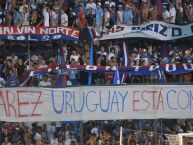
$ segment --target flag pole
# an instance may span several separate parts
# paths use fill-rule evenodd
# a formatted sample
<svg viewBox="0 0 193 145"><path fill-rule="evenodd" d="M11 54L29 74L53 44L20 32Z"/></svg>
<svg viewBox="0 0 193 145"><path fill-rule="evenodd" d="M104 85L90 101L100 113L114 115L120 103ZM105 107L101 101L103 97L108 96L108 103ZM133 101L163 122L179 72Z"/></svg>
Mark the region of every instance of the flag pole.
<svg viewBox="0 0 193 145"><path fill-rule="evenodd" d="M27 37L27 44L28 58L29 67L31 70L31 59L30 54L31 56L30 52L31 54L30 49L29 36L29 27L27 27L28 32Z"/></svg>
<svg viewBox="0 0 193 145"><path fill-rule="evenodd" d="M120 145L122 145L122 131L123 129L121 125L120 130Z"/></svg>
<svg viewBox="0 0 193 145"><path fill-rule="evenodd" d="M93 65L93 35L89 27L86 28L89 30L90 40L90 56L89 65ZM91 85L92 83L92 72L89 72L88 81L88 85Z"/></svg>

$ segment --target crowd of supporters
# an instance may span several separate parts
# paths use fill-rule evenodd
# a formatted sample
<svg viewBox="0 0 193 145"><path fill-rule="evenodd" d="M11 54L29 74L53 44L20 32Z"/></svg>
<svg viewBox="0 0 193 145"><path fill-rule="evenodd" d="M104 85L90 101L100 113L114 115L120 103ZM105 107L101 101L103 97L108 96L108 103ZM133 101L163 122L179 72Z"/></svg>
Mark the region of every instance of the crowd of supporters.
<svg viewBox="0 0 193 145"><path fill-rule="evenodd" d="M114 25L137 25L154 20L164 21L165 22L179 24L179 25L192 23L193 19L193 10L191 0L182 0L170 1L164 0L160 1L156 0L64 0L1 0L0 7L0 25L7 26L65 26L77 28L82 31L86 27L94 27L99 33L108 30ZM55 145L80 145L84 144L89 145L119 145L120 131L120 126L123 126L123 136L122 140L124 145L134 145L138 144L143 145L169 145L168 141L164 134L175 134L193 131L193 124L192 120L126 120L122 121L91 121L83 123L83 125L69 122L70 123L14 123L0 122L0 144L5 145L31 145L29 144L44 145L48 144ZM80 72L74 69L61 72L53 72L46 75L27 78L29 71L50 67L51 68L63 63L68 64L86 65L90 64L90 44L87 40L83 43L62 41L54 42L42 42L43 50L39 47L40 43L30 43L30 46L24 42L19 42L20 47L37 47L37 49L32 49L28 55L22 55L14 51L6 51L0 62L0 87L15 87L19 86L25 82L25 86L42 86L47 87L62 86L59 82L61 75L66 77L67 85L88 84L88 72ZM152 64L156 65L160 65L168 63L187 63L191 64L193 60L192 39L189 40L190 45L182 46L175 44L163 52L162 44L156 44L149 41L140 41L140 44L136 43L132 48L127 44L130 49L130 53L128 57L129 62L128 66L136 66L147 67ZM106 41L94 46L93 64L99 66L122 66L123 55L122 42L118 41ZM134 76L128 75L124 83L147 83L151 84L160 81L156 74L152 74L147 76ZM102 73L93 73L92 84L113 84L114 72L104 72ZM166 80L170 82L179 82L179 79L184 82L192 82L192 73L180 75L165 75ZM8 47L16 47L18 42L12 41L5 41L2 43ZM49 48L44 49L47 44Z"/></svg>
<svg viewBox="0 0 193 145"><path fill-rule="evenodd" d="M125 145L169 145L169 141L166 134L174 135L187 132L191 133L193 130L193 124L192 120L123 120L121 121L99 121L77 122L52 122L50 123L46 122L26 123L10 123L0 122L0 144L5 145L48 145L46 144L55 145L115 145L120 145L120 127L122 127L122 144Z"/></svg>
<svg viewBox="0 0 193 145"><path fill-rule="evenodd" d="M193 18L193 10L191 1L185 0L168 1L150 0L77 0L3 0L0 7L0 21L1 25L8 26L63 26L74 27L83 31L85 27L94 27L99 33L108 30L114 25L136 25L155 20L166 21L164 22L179 24L187 24L192 22ZM90 44L89 40L85 40L83 44L70 42L47 42L46 45L49 44L57 49L47 49L43 52L31 50L31 56L22 57L18 54L12 52L8 52L1 64L0 73L1 79L0 81L2 86L9 86L13 87L23 83L24 73L28 71L48 67L54 67L62 63L71 64L86 65L90 64ZM153 45L150 43L143 42L141 45L137 45L132 48L128 57L129 59L129 66L140 66L145 67L152 64L157 65L169 63L192 63L192 49L190 45L182 49L174 44L171 49L167 48L167 55L162 53L163 48L158 45ZM123 58L123 47L121 43L113 41L108 41L94 46L94 65L101 66L121 66ZM55 86L59 77L58 73L52 73L48 75L37 77L31 77L27 83L28 86ZM76 70L69 70L65 72L68 85L84 84L88 83L88 72L79 72ZM93 73L92 84L112 84L113 82L114 73L109 72L107 73ZM145 77L137 76L128 76L124 83L147 83L158 82L157 74L153 74ZM192 81L191 74L180 75L182 81L188 82ZM179 77L166 75L165 78L171 81ZM35 44L35 47L39 48L39 44ZM17 43L12 41L9 45ZM83 39L87 39L83 35Z"/></svg>
<svg viewBox="0 0 193 145"><path fill-rule="evenodd" d="M0 73L0 82L1 86L8 86L13 87L21 85L28 78L24 86L42 86L47 87L52 86L59 86L61 85L60 81L64 80L64 76L66 81L65 84L70 85L88 85L88 72L79 71L78 69L70 69L53 72L44 75L29 77L29 72L34 70L48 68L54 68L58 66L58 64L85 65L90 65L90 50L88 42L83 45L76 42L72 43L58 41L53 43L45 42L54 45L54 49L50 48L46 49L36 49L31 51L30 56L18 56L13 53L7 54L6 58L1 62ZM173 44L170 48L166 47L166 53L161 43L159 44L154 44L150 41L143 41L137 44L131 45L129 49L128 60L128 67L137 66L144 68L153 65L162 65L170 63L171 64L182 64L180 63L192 64L193 58L191 39L185 42L191 45L179 45ZM93 57L93 65L100 66L123 66L123 55L122 42L118 41L106 41L94 46ZM140 75L129 75L125 78L124 83L128 84L133 83L145 83L150 84L155 83L159 83L160 78L158 76L156 72L146 76ZM92 84L100 85L103 84L113 84L114 72L93 72L92 79ZM162 78L168 82L184 82L188 83L192 82L192 75L191 73L176 75L171 75L161 72L164 77Z"/></svg>
<svg viewBox="0 0 193 145"><path fill-rule="evenodd" d="M187 24L193 22L193 16L192 1L188 0L115 0L51 0L2 0L0 8L0 24L8 26L60 26L58 25L71 27L82 28L87 26L94 27L100 32L111 27L116 24L121 25L121 24L128 25L136 25L147 22L153 20L158 20L167 22L171 23L182 24Z"/></svg>

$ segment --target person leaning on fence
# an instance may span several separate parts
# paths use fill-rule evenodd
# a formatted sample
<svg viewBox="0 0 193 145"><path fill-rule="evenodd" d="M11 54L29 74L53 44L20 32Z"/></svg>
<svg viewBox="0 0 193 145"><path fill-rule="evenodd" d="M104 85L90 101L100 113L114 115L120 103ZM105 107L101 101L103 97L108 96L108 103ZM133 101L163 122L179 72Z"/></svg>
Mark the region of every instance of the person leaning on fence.
<svg viewBox="0 0 193 145"><path fill-rule="evenodd" d="M49 80L48 75L44 75L43 78L43 80L39 82L38 86L41 87L50 87L51 86L51 82Z"/></svg>

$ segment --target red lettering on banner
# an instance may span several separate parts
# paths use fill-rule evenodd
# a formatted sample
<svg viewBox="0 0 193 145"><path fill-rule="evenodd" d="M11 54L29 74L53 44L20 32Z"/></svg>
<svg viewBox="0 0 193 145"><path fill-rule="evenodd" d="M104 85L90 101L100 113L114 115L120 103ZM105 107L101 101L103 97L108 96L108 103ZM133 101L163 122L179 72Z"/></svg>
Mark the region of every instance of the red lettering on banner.
<svg viewBox="0 0 193 145"><path fill-rule="evenodd" d="M152 100L153 102L152 107L154 111L155 108L155 93L157 93L157 91L150 91L151 94L152 92Z"/></svg>
<svg viewBox="0 0 193 145"><path fill-rule="evenodd" d="M34 91L36 92L40 93L39 94L38 100L35 102L31 102L31 104L35 104L35 106L31 115L32 116L41 116L41 114L34 113L38 105L38 104L42 104L43 102L40 101L41 96L42 92L43 91Z"/></svg>
<svg viewBox="0 0 193 145"><path fill-rule="evenodd" d="M37 109L39 105L43 103L41 100L42 91L19 91L21 90L15 91L6 90L4 91L0 91L0 106L3 106L5 114L8 117L14 116L20 118L28 117L33 116L41 116L42 114L37 112ZM31 95L37 100L25 101L24 102L24 98L22 100L22 96L23 97L28 97L24 95L26 94ZM30 111L24 114L23 112L22 114L22 110L25 110L24 107L31 107L31 113ZM31 106L28 105L32 104L31 105ZM5 96L4 94L5 92Z"/></svg>
<svg viewBox="0 0 193 145"><path fill-rule="evenodd" d="M53 34L61 34L61 33L78 39L79 37L79 31L75 29L67 27L62 26L60 27L34 27L27 26L23 27L0 27L0 35L10 35L9 37L11 37L11 35L20 35L22 35L17 37L20 37L26 34L37 34L35 35L42 34L46 35Z"/></svg>
<svg viewBox="0 0 193 145"><path fill-rule="evenodd" d="M7 117L7 112L5 100L3 96L3 92L1 90L0 92L0 100L2 100L2 103L0 103L0 107L2 105L4 107L4 111L5 111Z"/></svg>
<svg viewBox="0 0 193 145"><path fill-rule="evenodd" d="M79 38L79 31L74 30L71 35L71 37Z"/></svg>
<svg viewBox="0 0 193 145"><path fill-rule="evenodd" d="M135 94L141 92L139 91L133 91L133 111L138 111L140 110L136 109L136 103L141 101L136 99L135 98Z"/></svg>
<svg viewBox="0 0 193 145"><path fill-rule="evenodd" d="M17 96L18 102L17 100L18 106L18 117L27 117L30 115L26 114L21 114L20 106L21 107L23 105L27 106L28 104L29 106L29 102L21 102L20 99L20 95L21 93L25 93L28 91L17 91Z"/></svg>
<svg viewBox="0 0 193 145"><path fill-rule="evenodd" d="M116 28L116 32L119 32L124 30L124 27L120 26L117 26Z"/></svg>
<svg viewBox="0 0 193 145"><path fill-rule="evenodd" d="M164 110L163 99L161 91L159 91L159 96L158 101L157 110L159 110L160 102L162 106L162 110Z"/></svg>
<svg viewBox="0 0 193 145"><path fill-rule="evenodd" d="M111 33L116 33L117 32L124 31L125 27L121 26L117 26L119 25L112 27L111 29L106 32L102 32L101 35L101 37L105 35L107 35Z"/></svg>
<svg viewBox="0 0 193 145"><path fill-rule="evenodd" d="M151 109L152 110L158 110L160 107L161 104L162 108L160 109L164 110L163 101L163 99L161 91L157 92L159 91L148 91L144 90L146 91L133 91L133 111L147 111ZM143 110L141 107L141 109L137 108L137 103L139 107L140 106L144 106ZM138 96L137 100L136 97L136 96Z"/></svg>
<svg viewBox="0 0 193 145"><path fill-rule="evenodd" d="M15 98L15 94L12 92L8 90L6 92L7 105L8 111L8 116L11 116L10 111L11 107L12 109L15 113L15 118L17 116L17 112L15 106L14 108L14 103L16 99ZM10 97L9 93L10 93L13 95L13 98L11 103L9 99Z"/></svg>
<svg viewBox="0 0 193 145"><path fill-rule="evenodd" d="M143 109L143 111L144 111L148 110L150 106L150 102L146 99L145 100L144 92L145 92L147 91L143 91L142 96L142 100L148 104L146 108Z"/></svg>

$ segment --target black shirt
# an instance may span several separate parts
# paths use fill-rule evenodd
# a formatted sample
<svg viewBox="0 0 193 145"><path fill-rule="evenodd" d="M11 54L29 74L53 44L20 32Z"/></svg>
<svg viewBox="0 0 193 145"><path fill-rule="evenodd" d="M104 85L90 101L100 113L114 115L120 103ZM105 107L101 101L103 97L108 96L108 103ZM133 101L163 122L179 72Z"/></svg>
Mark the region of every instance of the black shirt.
<svg viewBox="0 0 193 145"><path fill-rule="evenodd" d="M93 14L87 14L86 16L87 22L88 27L89 26L93 26L94 21L95 19L95 15Z"/></svg>
<svg viewBox="0 0 193 145"><path fill-rule="evenodd" d="M26 67L24 66L26 65L21 65L17 64L16 66L17 70L17 74L19 78L22 74L23 74Z"/></svg>
<svg viewBox="0 0 193 145"><path fill-rule="evenodd" d="M75 22L76 17L73 13L69 13L68 16L68 26L71 27L72 27L74 22Z"/></svg>

